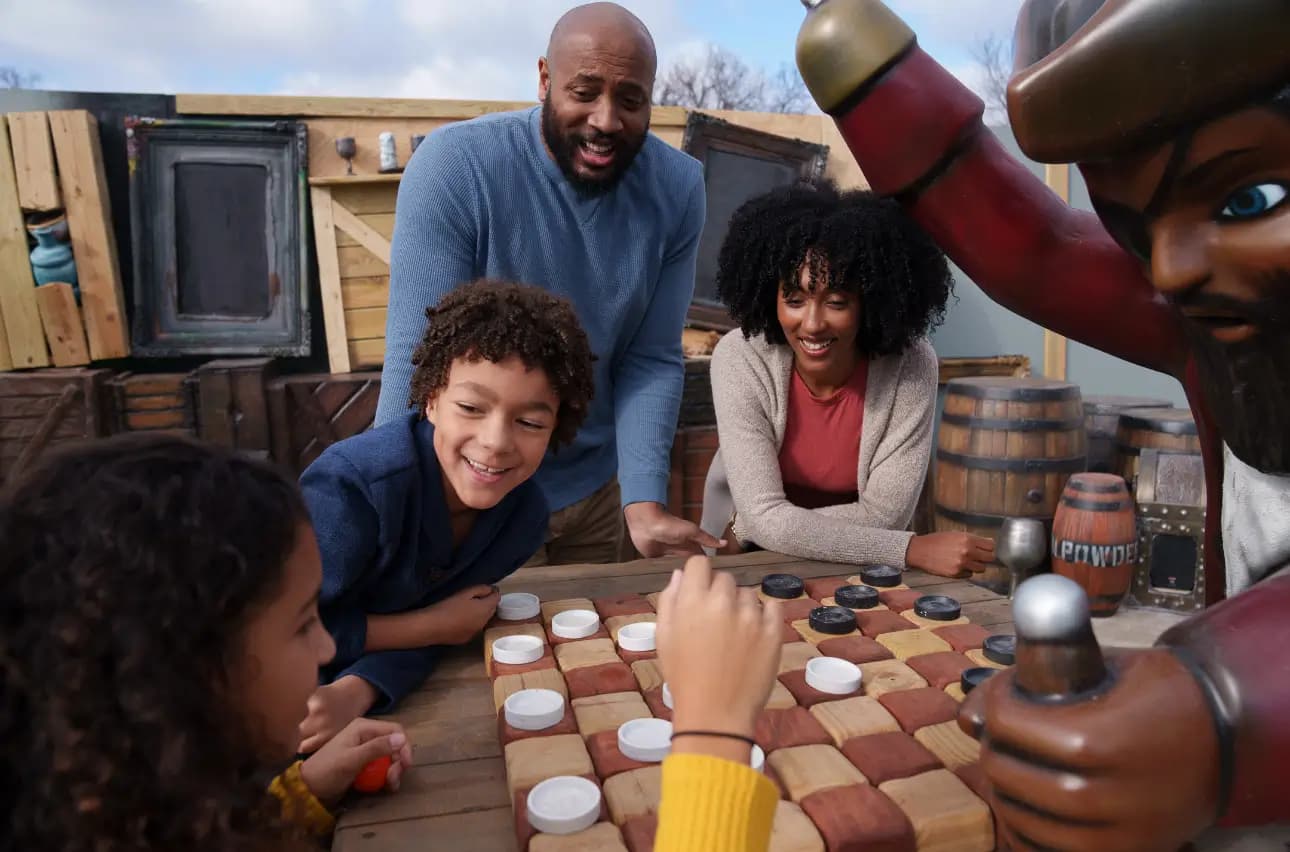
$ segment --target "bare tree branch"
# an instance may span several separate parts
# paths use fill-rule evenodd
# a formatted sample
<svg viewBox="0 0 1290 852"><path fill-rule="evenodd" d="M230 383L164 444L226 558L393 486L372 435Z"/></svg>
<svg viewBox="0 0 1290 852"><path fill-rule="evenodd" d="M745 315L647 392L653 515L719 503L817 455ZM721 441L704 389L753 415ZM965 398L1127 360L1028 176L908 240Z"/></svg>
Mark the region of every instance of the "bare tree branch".
<svg viewBox="0 0 1290 852"><path fill-rule="evenodd" d="M34 88L41 78L36 74L24 74L16 68L11 66L0 66L0 88Z"/></svg>
<svg viewBox="0 0 1290 852"><path fill-rule="evenodd" d="M720 46L709 44L701 56L676 62L661 75L656 85L656 104L667 106L681 106L698 109L780 112L806 112L813 102L795 68L785 65L772 77L750 67L734 53Z"/></svg>
<svg viewBox="0 0 1290 852"><path fill-rule="evenodd" d="M1006 120L1007 112L1007 86L1011 76L1012 46L1010 41L995 34L991 34L975 44L972 50L972 54L982 73L983 98L986 103L988 115L995 120Z"/></svg>

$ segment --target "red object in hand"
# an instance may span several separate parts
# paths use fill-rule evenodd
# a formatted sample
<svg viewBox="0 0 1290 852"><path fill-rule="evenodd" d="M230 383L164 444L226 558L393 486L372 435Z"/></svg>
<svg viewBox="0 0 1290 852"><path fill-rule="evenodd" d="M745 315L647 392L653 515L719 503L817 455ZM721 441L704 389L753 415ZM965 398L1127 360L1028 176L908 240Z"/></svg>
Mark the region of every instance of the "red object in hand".
<svg viewBox="0 0 1290 852"><path fill-rule="evenodd" d="M353 790L363 793L378 793L385 787L387 775L392 763L392 758L388 756L383 756L367 764L357 775L352 785Z"/></svg>

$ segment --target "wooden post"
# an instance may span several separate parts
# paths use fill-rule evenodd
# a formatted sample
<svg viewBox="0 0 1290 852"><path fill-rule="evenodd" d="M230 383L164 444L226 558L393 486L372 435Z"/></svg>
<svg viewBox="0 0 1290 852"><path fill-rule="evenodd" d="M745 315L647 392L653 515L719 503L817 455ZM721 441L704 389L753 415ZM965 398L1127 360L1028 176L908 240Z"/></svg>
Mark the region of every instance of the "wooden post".
<svg viewBox="0 0 1290 852"><path fill-rule="evenodd" d="M344 312L332 196L330 188L323 186L313 186L311 190L311 200L325 332L329 361L329 370L333 373L349 373L351 368Z"/></svg>
<svg viewBox="0 0 1290 852"><path fill-rule="evenodd" d="M25 210L48 211L61 209L62 204L47 113L42 111L9 113L8 118L20 204Z"/></svg>
<svg viewBox="0 0 1290 852"><path fill-rule="evenodd" d="M81 366L89 363L90 359L80 313L71 285L66 283L51 283L36 288L37 299L46 337L55 365L59 367Z"/></svg>
<svg viewBox="0 0 1290 852"><path fill-rule="evenodd" d="M49 361L35 291L23 214L21 209L7 127L0 123L0 316L3 320L3 330L0 335L8 342L0 356L0 369L22 369L49 366Z"/></svg>
<svg viewBox="0 0 1290 852"><path fill-rule="evenodd" d="M1067 339L1045 328L1044 335L1044 374L1048 379L1065 380L1067 371ZM1049 187L1064 201L1069 203L1070 166L1066 164L1047 164L1045 168L1045 180Z"/></svg>
<svg viewBox="0 0 1290 852"><path fill-rule="evenodd" d="M125 357L130 353L123 291L97 122L93 115L83 110L50 111L49 116L82 298L85 324L91 357L96 360Z"/></svg>

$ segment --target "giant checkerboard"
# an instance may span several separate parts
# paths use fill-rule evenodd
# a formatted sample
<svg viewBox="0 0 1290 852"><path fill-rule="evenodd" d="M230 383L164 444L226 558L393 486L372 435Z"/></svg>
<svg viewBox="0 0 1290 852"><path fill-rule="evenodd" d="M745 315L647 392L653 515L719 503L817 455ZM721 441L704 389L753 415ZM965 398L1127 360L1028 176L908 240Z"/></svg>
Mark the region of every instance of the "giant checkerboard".
<svg viewBox="0 0 1290 852"><path fill-rule="evenodd" d="M766 755L764 770L780 791L770 849L774 852L860 850L986 852L995 846L992 814L983 798L977 743L959 730L955 718L962 692L960 674L973 666L1000 667L981 652L989 632L961 617L949 622L924 619L912 610L921 593L902 585L879 589L880 606L855 611L858 629L842 637L813 631L807 617L814 607L834 604L833 595L839 586L862 584L860 576L807 579L801 597L783 603L783 654L778 678L754 736ZM658 594L542 601L540 616L523 622L496 622L485 631L485 662L492 684L519 847L536 852L652 849L660 797L661 767L628 759L618 749L617 730L625 721L652 716L671 720L662 696L663 680L653 652L624 652L615 641L622 625L654 620ZM527 824L526 796L537 783L558 775L584 776L602 790L602 812L595 826L573 835L538 834ZM519 731L506 723L502 705L513 692L532 688L552 689L567 697L564 719L542 731ZM805 682L806 661L821 654L857 663L864 675L860 691L848 697L819 692ZM527 665L505 665L492 661L492 641L513 634L532 634L545 642L541 659ZM593 609L601 616L601 631L585 639L566 640L551 633L554 614L570 609Z"/></svg>

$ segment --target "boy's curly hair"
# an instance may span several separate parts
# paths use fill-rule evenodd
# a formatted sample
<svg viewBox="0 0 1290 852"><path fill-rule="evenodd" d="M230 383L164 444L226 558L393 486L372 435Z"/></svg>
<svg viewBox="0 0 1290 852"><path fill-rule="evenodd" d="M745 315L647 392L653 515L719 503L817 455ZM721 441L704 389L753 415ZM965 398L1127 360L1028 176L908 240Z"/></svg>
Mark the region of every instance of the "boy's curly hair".
<svg viewBox="0 0 1290 852"><path fill-rule="evenodd" d="M254 752L255 733L228 691L228 665L237 655L244 625L280 588L285 562L308 515L293 482L263 463L175 436L130 435L98 440L52 453L0 493L0 742L6 785L0 796L0 848L101 852L163 850L308 849L297 830L282 824Z"/></svg>
<svg viewBox="0 0 1290 852"><path fill-rule="evenodd" d="M825 287L861 297L861 317L857 345L863 355L874 357L899 353L942 321L954 281L943 253L902 210L898 203L861 190L840 191L830 180L819 180L777 189L744 203L734 214L718 257L717 294L747 337L763 333L770 343L787 343L777 316L777 295L798 288L801 266L808 262L813 282L823 282Z"/></svg>
<svg viewBox="0 0 1290 852"><path fill-rule="evenodd" d="M537 287L489 279L479 279L450 291L437 305L426 309L427 327L423 338L413 355L414 372L410 384L409 407L421 409L446 386L451 365L456 359L487 360L497 364L512 356L518 357L527 368L544 370L560 402L552 438L553 448L571 442L584 420L594 393L593 362L596 356L570 302Z"/></svg>

